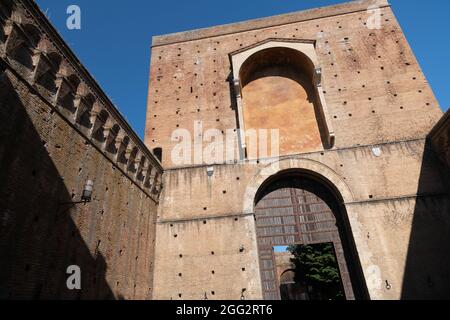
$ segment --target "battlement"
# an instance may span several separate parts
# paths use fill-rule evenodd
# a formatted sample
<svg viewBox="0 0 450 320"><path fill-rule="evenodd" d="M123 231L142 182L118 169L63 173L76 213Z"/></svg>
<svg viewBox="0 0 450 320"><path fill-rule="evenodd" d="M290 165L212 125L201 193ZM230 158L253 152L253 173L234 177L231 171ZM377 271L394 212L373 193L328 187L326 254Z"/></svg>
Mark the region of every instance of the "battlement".
<svg viewBox="0 0 450 320"><path fill-rule="evenodd" d="M46 18L35 3L29 0L7 1L1 7L0 17L2 31L0 45L0 55L2 62L28 83L43 99L82 135L102 152L106 157L135 183L147 193L156 199L161 191L161 177L163 169L160 163L153 154L147 148L117 109Z"/></svg>

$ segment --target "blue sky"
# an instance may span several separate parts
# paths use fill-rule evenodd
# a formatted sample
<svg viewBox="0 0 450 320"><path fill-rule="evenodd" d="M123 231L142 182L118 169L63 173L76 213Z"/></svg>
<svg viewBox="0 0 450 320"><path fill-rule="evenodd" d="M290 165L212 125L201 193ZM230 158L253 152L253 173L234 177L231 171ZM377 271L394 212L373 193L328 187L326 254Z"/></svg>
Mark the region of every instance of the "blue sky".
<svg viewBox="0 0 450 320"><path fill-rule="evenodd" d="M274 246L273 249L274 247L274 252L278 253L283 252L288 252L288 246Z"/></svg>
<svg viewBox="0 0 450 320"><path fill-rule="evenodd" d="M139 135L143 138L145 123L146 101L148 86L151 36L228 23L345 2L341 0L232 0L222 1L200 0L185 1L181 0L148 1L142 0L129 0L124 2L101 0L37 0L38 4L47 15L65 40ZM450 31L450 0L429 0L425 2L413 0L390 0L395 12L427 78L431 85L443 109L447 110L450 105L450 92L447 79L450 69L450 43L447 36ZM82 18L81 30L68 30L66 26L66 8L72 4L76 4L81 8Z"/></svg>

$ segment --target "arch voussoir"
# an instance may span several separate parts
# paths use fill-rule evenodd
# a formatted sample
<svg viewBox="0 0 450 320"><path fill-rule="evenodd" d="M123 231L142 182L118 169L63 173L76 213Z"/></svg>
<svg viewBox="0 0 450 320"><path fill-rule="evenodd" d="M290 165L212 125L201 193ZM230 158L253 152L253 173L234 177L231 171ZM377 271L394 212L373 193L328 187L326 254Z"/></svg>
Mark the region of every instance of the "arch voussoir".
<svg viewBox="0 0 450 320"><path fill-rule="evenodd" d="M244 193L243 204L243 214L250 214L254 213L255 200L257 192L258 192L263 184L271 177L290 170L302 172L306 172L323 180L338 193L344 203L352 202L354 198L351 190L342 177L332 169L324 164L318 161L310 159L293 157L273 162L260 169L247 186Z"/></svg>

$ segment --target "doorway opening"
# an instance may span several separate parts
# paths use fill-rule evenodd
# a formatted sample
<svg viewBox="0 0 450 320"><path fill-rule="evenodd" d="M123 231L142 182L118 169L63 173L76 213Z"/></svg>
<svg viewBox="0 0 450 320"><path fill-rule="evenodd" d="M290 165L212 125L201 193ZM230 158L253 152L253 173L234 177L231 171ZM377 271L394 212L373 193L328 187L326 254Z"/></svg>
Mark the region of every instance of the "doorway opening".
<svg viewBox="0 0 450 320"><path fill-rule="evenodd" d="M279 246L273 248L276 272L280 295L280 300L345 300L345 295L336 255L333 243L318 243L320 244L302 245L297 244L288 246Z"/></svg>
<svg viewBox="0 0 450 320"><path fill-rule="evenodd" d="M364 299L368 297L362 273L345 209L339 194L326 179L311 172L289 170L270 177L258 190L255 200L255 210L256 228L263 298L267 300L293 299L298 300L315 300ZM291 265L278 269L276 256L282 256L284 251L285 258L278 258ZM308 267L315 264L316 268L321 263L323 268L314 275Z"/></svg>

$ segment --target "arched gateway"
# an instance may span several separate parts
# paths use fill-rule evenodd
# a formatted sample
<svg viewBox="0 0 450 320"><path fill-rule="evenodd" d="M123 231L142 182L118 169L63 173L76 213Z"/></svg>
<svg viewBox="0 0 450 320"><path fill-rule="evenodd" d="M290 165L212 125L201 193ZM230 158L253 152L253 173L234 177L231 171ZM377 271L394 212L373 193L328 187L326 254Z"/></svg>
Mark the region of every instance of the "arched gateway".
<svg viewBox="0 0 450 320"><path fill-rule="evenodd" d="M363 299L367 297L367 291L365 287L360 266L344 204L344 200L336 186L325 176L329 174L331 179L337 178L331 169L315 161L303 159L292 159L275 163L262 170L254 180L254 184L248 187L246 197L253 196L253 207L246 209L254 212L256 223L256 233L263 298L268 300L281 299L280 286L276 274L276 269L273 251L275 246L301 245L313 245L327 243L333 244L341 281L342 288L346 299ZM340 188L344 187L346 183L340 182ZM351 196L350 192L346 189L346 196ZM313 166L318 170L312 171Z"/></svg>

